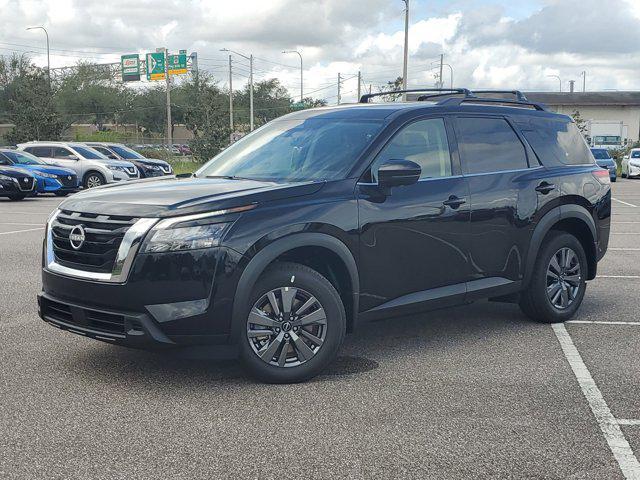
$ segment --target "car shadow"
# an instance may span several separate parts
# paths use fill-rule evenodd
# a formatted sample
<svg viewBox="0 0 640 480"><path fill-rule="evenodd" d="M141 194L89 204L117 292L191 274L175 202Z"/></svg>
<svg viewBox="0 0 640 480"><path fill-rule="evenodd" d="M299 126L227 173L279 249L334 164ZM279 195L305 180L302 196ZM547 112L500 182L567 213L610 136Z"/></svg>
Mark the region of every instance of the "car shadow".
<svg viewBox="0 0 640 480"><path fill-rule="evenodd" d="M427 357L445 349L449 350L458 348L463 353L470 342L480 341L484 338L508 337L523 329L541 328L545 326L528 321L515 305L479 302L473 305L451 308L423 314L392 318L360 325L356 332L347 336L339 357L319 376L311 382L342 381L360 375L374 374L375 369L387 362L396 362L406 357ZM95 343L81 351L71 351L65 356L62 368L93 381L134 384L143 388L191 387L195 388L217 384L255 384L237 360L219 360L184 358L180 355L136 350L110 345Z"/></svg>

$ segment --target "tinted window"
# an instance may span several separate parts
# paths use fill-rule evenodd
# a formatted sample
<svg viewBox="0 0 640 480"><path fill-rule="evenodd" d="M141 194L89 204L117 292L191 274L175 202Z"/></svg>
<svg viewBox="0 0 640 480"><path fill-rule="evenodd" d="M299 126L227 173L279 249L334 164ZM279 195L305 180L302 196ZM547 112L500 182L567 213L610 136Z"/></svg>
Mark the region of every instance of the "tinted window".
<svg viewBox="0 0 640 480"><path fill-rule="evenodd" d="M46 165L46 163L33 155L26 152L12 150L10 151L4 151L3 154L15 163L25 165Z"/></svg>
<svg viewBox="0 0 640 480"><path fill-rule="evenodd" d="M38 157L51 157L51 148L49 147L28 147L24 149L24 150Z"/></svg>
<svg viewBox="0 0 640 480"><path fill-rule="evenodd" d="M372 168L373 181L377 181L377 171L380 165L390 160L410 160L420 165L422 169L421 178L429 178L451 176L451 161L448 141L445 126L443 119L429 119L415 122L408 125L398 132L380 153L376 159Z"/></svg>
<svg viewBox="0 0 640 480"><path fill-rule="evenodd" d="M93 146L92 148L102 154L112 159L118 159L118 156L116 155L108 149L104 147L98 146Z"/></svg>
<svg viewBox="0 0 640 480"><path fill-rule="evenodd" d="M91 148L73 145L73 149L86 159L103 159L108 158L105 156Z"/></svg>
<svg viewBox="0 0 640 480"><path fill-rule="evenodd" d="M591 151L594 157L598 160L610 159L611 158L608 151L605 149L591 149Z"/></svg>
<svg viewBox="0 0 640 480"><path fill-rule="evenodd" d="M0 152L0 165L8 166L13 164L4 154L3 152Z"/></svg>
<svg viewBox="0 0 640 480"><path fill-rule="evenodd" d="M223 151L196 172L198 177L215 176L234 176L258 179L295 181L300 180L318 180L343 178L351 169L364 149L371 141L380 128L380 122L374 121L339 119L308 118L291 120L275 120L246 136Z"/></svg>
<svg viewBox="0 0 640 480"><path fill-rule="evenodd" d="M54 147L53 150L53 158L67 159L72 156L74 155L71 151L65 148L61 147Z"/></svg>
<svg viewBox="0 0 640 480"><path fill-rule="evenodd" d="M137 152L126 147L114 145L109 147L124 159L143 159L146 158Z"/></svg>
<svg viewBox="0 0 640 480"><path fill-rule="evenodd" d="M525 149L522 143L506 120L493 118L458 118L457 123L458 141L464 173L473 174L528 168Z"/></svg>
<svg viewBox="0 0 640 480"><path fill-rule="evenodd" d="M523 130L523 134L541 160L543 164L551 162L572 165L586 164L593 163L593 157L583 137L573 122L568 119L531 119L530 126Z"/></svg>
<svg viewBox="0 0 640 480"><path fill-rule="evenodd" d="M640 151L632 151L630 157L633 158L640 158Z"/></svg>

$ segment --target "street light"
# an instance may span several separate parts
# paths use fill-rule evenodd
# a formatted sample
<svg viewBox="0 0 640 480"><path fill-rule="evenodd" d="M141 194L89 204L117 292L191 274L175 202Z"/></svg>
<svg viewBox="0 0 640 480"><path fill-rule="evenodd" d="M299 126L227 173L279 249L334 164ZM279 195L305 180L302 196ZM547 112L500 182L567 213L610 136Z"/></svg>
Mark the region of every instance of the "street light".
<svg viewBox="0 0 640 480"><path fill-rule="evenodd" d="M50 69L50 55L49 38L47 30L42 26L35 26L33 27L29 27L25 30L32 30L39 29L43 30L46 36L47 54L47 74L49 86L49 88L51 84Z"/></svg>
<svg viewBox="0 0 640 480"><path fill-rule="evenodd" d="M447 67L450 69L450 88L453 89L454 81L454 77L453 68L450 64L446 63L441 64ZM440 87L443 88L443 82L442 78L439 79L440 83ZM437 62L432 62L431 65L432 66Z"/></svg>
<svg viewBox="0 0 640 480"><path fill-rule="evenodd" d="M250 131L254 131L254 108L253 95L254 91L253 74L253 55L247 56L233 50L225 48L219 50L221 51L232 53L242 57L250 61L250 75L249 79L250 93Z"/></svg>
<svg viewBox="0 0 640 480"><path fill-rule="evenodd" d="M303 60L302 56L300 52L296 50L286 50L281 52L284 54L295 53L300 57L300 103L304 102L303 101Z"/></svg>
<svg viewBox="0 0 640 480"><path fill-rule="evenodd" d="M562 81L560 76L556 75L547 75L547 77L556 78L559 82L559 91L562 92Z"/></svg>

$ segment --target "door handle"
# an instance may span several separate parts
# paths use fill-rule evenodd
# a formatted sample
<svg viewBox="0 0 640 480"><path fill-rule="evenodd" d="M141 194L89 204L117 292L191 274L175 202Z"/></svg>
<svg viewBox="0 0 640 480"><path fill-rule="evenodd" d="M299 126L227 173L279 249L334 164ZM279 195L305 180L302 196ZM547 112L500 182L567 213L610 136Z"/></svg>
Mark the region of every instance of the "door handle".
<svg viewBox="0 0 640 480"><path fill-rule="evenodd" d="M466 202L465 200L454 195L452 195L447 200L443 202L443 205L451 207L452 209L456 209Z"/></svg>
<svg viewBox="0 0 640 480"><path fill-rule="evenodd" d="M545 181L538 185L535 189L538 192L546 195L547 194L554 190L557 187L553 184L549 183Z"/></svg>

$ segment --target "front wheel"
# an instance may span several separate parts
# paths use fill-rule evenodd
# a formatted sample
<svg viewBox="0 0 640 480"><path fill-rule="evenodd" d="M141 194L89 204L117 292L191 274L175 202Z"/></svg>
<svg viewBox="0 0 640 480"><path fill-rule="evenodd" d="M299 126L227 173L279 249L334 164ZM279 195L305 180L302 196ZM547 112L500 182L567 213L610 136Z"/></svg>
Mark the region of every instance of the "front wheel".
<svg viewBox="0 0 640 480"><path fill-rule="evenodd" d="M86 189L98 187L105 184L106 180L102 174L95 172L90 172L85 178L83 184Z"/></svg>
<svg viewBox="0 0 640 480"><path fill-rule="evenodd" d="M68 192L54 192L54 195L60 197L66 197L68 194Z"/></svg>
<svg viewBox="0 0 640 480"><path fill-rule="evenodd" d="M240 339L240 356L249 373L259 380L270 383L293 383L307 380L317 375L334 360L343 341L346 329L346 317L344 307L339 294L330 282L315 270L296 263L278 262L268 268L255 285L245 312Z"/></svg>
<svg viewBox="0 0 640 480"><path fill-rule="evenodd" d="M28 195L24 194L17 194L13 195L9 195L8 198L12 201L20 201L24 199Z"/></svg>
<svg viewBox="0 0 640 480"><path fill-rule="evenodd" d="M543 243L536 260L531 281L528 287L522 294L520 306L524 313L535 321L546 323L557 323L567 321L576 313L582 302L586 289L586 280L588 265L586 255L582 246L576 237L570 234L562 232L552 232Z"/></svg>

